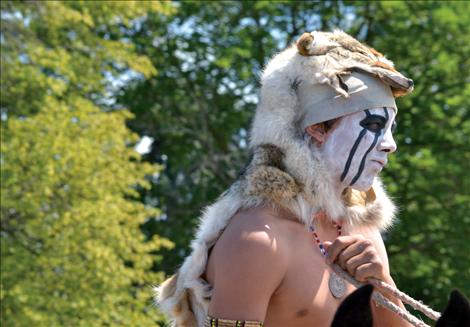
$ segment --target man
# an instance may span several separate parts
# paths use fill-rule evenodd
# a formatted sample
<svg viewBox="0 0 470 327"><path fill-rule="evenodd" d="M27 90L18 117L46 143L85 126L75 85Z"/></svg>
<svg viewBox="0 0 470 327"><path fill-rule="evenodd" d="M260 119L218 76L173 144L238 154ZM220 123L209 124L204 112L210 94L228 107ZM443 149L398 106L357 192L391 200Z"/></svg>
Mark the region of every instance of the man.
<svg viewBox="0 0 470 327"><path fill-rule="evenodd" d="M375 50L364 45L345 33L338 31L332 33L318 32L306 33L292 46L274 57L268 64L262 77L260 99L250 135L250 147L254 155L240 178L202 215L200 227L192 244L193 251L176 274L166 281L158 290L157 301L164 312L171 316L177 326L300 326L329 326L339 304L354 289L332 271L329 263L336 263L361 282L373 277L393 284L380 231L390 226L395 210L376 176L387 162L387 156L397 149L392 134L397 108L393 97L411 93L413 82L395 70L392 63ZM407 326L397 316L372 304L374 322L381 326Z"/></svg>

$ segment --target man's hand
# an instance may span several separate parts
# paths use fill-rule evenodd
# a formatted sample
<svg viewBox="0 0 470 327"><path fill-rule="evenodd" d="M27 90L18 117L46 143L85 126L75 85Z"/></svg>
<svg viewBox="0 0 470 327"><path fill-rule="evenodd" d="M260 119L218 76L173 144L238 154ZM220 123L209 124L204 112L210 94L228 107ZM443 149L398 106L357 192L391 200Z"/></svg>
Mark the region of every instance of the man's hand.
<svg viewBox="0 0 470 327"><path fill-rule="evenodd" d="M339 236L333 243L329 242L324 242L325 249L327 250L326 260L328 264L335 263L337 264L345 270L358 281L363 282L372 277L381 280L389 280L386 265L382 260L373 242L362 235L351 235L349 236Z"/></svg>
<svg viewBox="0 0 470 327"><path fill-rule="evenodd" d="M327 250L327 263L337 263L358 281L365 282L367 278L377 278L395 287L395 284L389 273L388 259L385 247L382 238L378 229L365 228L357 228L353 231L354 235L348 236L340 236L333 242L324 242L325 249ZM380 306L372 305L374 326L412 327L409 323L387 309ZM384 295L391 301L400 307L404 308L403 304L394 297Z"/></svg>

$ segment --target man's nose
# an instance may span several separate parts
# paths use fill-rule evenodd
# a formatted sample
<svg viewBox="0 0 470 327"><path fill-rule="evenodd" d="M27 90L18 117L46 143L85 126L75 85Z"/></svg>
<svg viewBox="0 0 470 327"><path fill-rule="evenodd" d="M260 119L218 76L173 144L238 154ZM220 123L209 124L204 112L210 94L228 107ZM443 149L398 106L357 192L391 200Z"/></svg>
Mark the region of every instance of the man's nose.
<svg viewBox="0 0 470 327"><path fill-rule="evenodd" d="M391 131L391 129L387 129L384 136L379 144L379 151L383 151L388 153L392 153L396 151L397 147L397 146L393 137L393 135Z"/></svg>

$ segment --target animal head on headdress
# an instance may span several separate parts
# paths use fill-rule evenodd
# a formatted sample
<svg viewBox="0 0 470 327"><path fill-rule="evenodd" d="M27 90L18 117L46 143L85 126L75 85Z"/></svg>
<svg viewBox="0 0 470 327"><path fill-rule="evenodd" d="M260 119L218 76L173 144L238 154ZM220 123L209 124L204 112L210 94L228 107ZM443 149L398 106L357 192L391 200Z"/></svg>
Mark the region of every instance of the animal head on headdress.
<svg viewBox="0 0 470 327"><path fill-rule="evenodd" d="M391 87L394 96L396 97L408 94L413 90L413 81L400 73L394 68L394 64L390 60L386 59L384 55L373 48L363 44L351 36L341 31L335 31L332 33L315 31L310 33L304 33L296 42L298 53L303 56L327 56L339 63L343 62L345 71L362 70L376 76ZM341 79L336 79L331 83L338 87L340 94L344 85L341 84Z"/></svg>

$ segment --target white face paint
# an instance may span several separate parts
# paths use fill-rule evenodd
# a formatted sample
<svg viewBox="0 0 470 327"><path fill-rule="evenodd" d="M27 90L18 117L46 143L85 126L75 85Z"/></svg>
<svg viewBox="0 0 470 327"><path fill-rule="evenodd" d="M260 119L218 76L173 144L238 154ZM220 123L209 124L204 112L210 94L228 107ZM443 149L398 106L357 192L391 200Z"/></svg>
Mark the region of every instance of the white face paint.
<svg viewBox="0 0 470 327"><path fill-rule="evenodd" d="M342 189L349 186L360 191L366 191L371 187L375 177L387 163L387 154L396 151L396 145L392 135L394 124L395 115L395 110L391 108L374 108L344 116L333 126L326 136L326 140L320 148L328 165L332 172L334 179Z"/></svg>

